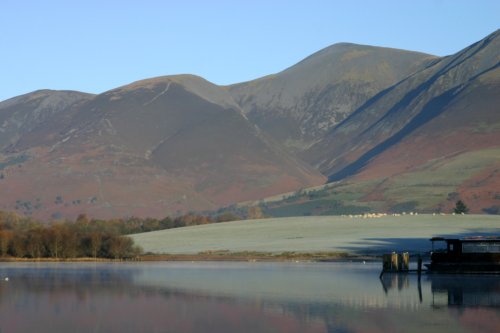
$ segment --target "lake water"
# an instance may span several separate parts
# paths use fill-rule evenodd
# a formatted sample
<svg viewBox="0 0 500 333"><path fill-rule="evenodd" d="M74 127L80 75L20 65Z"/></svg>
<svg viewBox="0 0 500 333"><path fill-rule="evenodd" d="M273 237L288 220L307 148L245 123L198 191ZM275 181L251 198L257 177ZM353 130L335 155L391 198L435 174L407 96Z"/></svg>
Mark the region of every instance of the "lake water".
<svg viewBox="0 0 500 333"><path fill-rule="evenodd" d="M386 275L380 280L380 263L135 263L128 264L112 263L74 264L70 263L0 263L0 333L29 332L166 332L179 333L204 332L208 333L239 332L286 332L290 333L349 332L500 332L500 276L422 276L419 283L416 275Z"/></svg>

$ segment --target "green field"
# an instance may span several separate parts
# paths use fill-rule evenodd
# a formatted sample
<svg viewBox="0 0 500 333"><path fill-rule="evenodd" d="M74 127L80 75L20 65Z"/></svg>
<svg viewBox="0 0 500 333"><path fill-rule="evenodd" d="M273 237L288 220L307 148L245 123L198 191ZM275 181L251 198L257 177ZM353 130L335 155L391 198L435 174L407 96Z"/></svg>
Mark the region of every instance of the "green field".
<svg viewBox="0 0 500 333"><path fill-rule="evenodd" d="M274 253L293 252L307 253L322 252L344 252L357 255L377 255L390 251L409 251L413 253L424 253L430 250L429 238L435 236L500 235L500 216L484 215L402 215L371 218L339 216L295 217L240 221L172 229L132 235L135 242L147 252L171 254L193 254L210 251L218 251L241 252L245 251Z"/></svg>

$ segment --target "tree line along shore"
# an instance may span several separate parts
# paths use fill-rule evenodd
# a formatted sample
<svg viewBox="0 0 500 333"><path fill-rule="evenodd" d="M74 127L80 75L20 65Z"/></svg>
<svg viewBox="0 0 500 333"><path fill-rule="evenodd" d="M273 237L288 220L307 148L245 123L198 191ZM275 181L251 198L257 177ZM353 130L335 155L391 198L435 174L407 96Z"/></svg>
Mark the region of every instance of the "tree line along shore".
<svg viewBox="0 0 500 333"><path fill-rule="evenodd" d="M153 253L144 253L143 249L135 244L133 238L126 235L169 229L247 219L259 219L264 217L259 207L251 207L239 214L223 210L211 215L187 214L175 217L168 216L162 219L133 217L109 219L109 220L89 218L86 214L81 214L74 220L54 221L44 222L12 212L0 211L0 260L75 260L79 261L92 260L244 260L291 260L296 259L329 260L341 260L353 256L341 251L310 253L304 257L304 253L287 252L283 253L258 253L250 251L245 253L221 252L192 254L188 257L183 256ZM460 213L468 212L465 207ZM454 213L457 213L458 203Z"/></svg>
<svg viewBox="0 0 500 333"><path fill-rule="evenodd" d="M11 212L0 211L0 258L26 260L43 259L59 260L72 259L134 259L143 254L142 249L134 244L134 240L126 235L138 233L212 223L224 222L239 219L239 216L225 213L215 217L191 214L187 214L173 218L168 216L162 219L130 217L106 220L89 218L86 214L81 214L74 220L43 222Z"/></svg>

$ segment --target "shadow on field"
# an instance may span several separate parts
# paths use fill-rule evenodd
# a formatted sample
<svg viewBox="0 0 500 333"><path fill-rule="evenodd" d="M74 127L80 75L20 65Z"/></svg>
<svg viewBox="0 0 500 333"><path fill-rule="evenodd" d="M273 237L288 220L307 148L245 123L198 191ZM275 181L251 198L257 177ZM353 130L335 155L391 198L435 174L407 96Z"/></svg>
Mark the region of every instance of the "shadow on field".
<svg viewBox="0 0 500 333"><path fill-rule="evenodd" d="M408 251L412 255L416 254L427 255L431 250L431 246L430 237L422 238L404 238L388 237L386 238L364 238L359 241L351 242L352 246L339 247L342 250L361 255L380 255L384 253ZM464 232L460 233L436 234L431 237L460 238L476 236L482 236L487 237L496 236L500 237L500 223L499 228L479 229L471 228ZM397 232L402 233L399 229Z"/></svg>

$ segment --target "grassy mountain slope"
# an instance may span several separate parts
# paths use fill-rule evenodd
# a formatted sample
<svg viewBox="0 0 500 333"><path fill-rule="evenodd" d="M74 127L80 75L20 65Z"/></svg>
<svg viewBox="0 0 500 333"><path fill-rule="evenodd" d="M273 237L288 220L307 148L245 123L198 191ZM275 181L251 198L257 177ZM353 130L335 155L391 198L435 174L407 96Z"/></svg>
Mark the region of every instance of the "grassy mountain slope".
<svg viewBox="0 0 500 333"><path fill-rule="evenodd" d="M463 87L462 91L453 98L442 112L431 121L417 129L399 142L375 157L353 177L352 181L367 179L388 179L377 190L381 199L387 202L393 202L406 193L412 193L414 201L420 202L417 208L450 210L458 198L464 199L475 212L481 212L486 209L500 207L500 174L500 115L497 111L500 104L500 67L481 75ZM384 188L384 195L380 192Z"/></svg>
<svg viewBox="0 0 500 333"><path fill-rule="evenodd" d="M474 213L500 212L500 194L498 187L500 116L498 112L500 84L499 54L500 40L498 31L453 56L444 58L427 68L409 77L398 84L377 95L331 131L323 140L312 147L304 155L306 160L311 161L334 181L342 181L326 193L328 199L354 205L366 210L391 211L450 211L457 200L462 197ZM280 207L279 212L294 210L306 214L329 211L325 204L314 200L293 202L274 203L275 208ZM351 200L347 194L354 190L362 194Z"/></svg>
<svg viewBox="0 0 500 333"><path fill-rule="evenodd" d="M305 159L312 162L334 182L325 194L329 199L360 207L359 209L385 211L450 211L458 198L464 199L474 213L500 212L499 171L500 155L500 114L498 110L500 91L500 32L498 31L452 56L446 57L375 96L328 133L325 138L304 153ZM328 205L314 200L300 200L294 203L274 203L274 210L280 212L294 210L305 214L329 212ZM343 198L353 191L360 194L353 200Z"/></svg>
<svg viewBox="0 0 500 333"><path fill-rule="evenodd" d="M498 52L500 45L499 31L491 35L456 54L439 60L433 65L410 76L398 84L379 94L367 102L354 113L331 131L323 140L309 149L305 155L306 160L312 161L322 172L329 175L331 180L337 180L356 172L375 156L394 145L447 110L449 105L457 99L467 85L472 84L480 75L485 75L489 72L495 73L500 61L500 56ZM440 131L446 131L455 129L452 125L447 125ZM468 112L474 112L472 105Z"/></svg>

